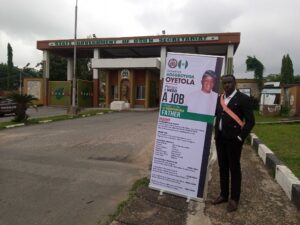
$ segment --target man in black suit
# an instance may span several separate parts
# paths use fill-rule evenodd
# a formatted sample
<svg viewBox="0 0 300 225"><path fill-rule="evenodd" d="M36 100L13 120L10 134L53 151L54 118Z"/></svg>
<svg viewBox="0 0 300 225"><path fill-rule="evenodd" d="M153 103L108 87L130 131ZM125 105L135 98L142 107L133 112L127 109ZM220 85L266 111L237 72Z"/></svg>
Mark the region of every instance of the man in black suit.
<svg viewBox="0 0 300 225"><path fill-rule="evenodd" d="M245 139L249 134L255 123L254 117L250 102L250 98L236 89L236 81L234 75L224 75L221 79L223 88L225 92L225 94L218 97L216 112L215 135L216 146L219 166L220 182L221 194L211 203L218 204L229 201L227 207L227 211L230 212L237 210L240 197L241 187L241 173L240 160L242 147ZM231 176L230 197L230 201L229 198L229 175Z"/></svg>

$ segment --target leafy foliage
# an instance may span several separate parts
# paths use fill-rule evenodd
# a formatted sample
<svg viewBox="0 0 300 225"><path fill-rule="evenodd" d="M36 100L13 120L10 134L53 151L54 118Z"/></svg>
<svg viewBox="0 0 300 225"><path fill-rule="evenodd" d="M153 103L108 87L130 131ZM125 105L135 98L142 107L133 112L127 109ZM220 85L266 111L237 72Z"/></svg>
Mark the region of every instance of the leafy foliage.
<svg viewBox="0 0 300 225"><path fill-rule="evenodd" d="M13 67L12 69L9 69L7 64L0 63L0 89L7 90L11 90L16 89L18 88L19 80L19 71L17 67ZM8 87L8 83L9 81L9 85Z"/></svg>
<svg viewBox="0 0 300 225"><path fill-rule="evenodd" d="M36 107L33 103L34 100L36 100L38 99L34 97L31 95L15 93L15 92L9 95L9 96L16 104L17 102L17 106L15 114L14 122L26 122L29 116L26 113L26 112L29 107L33 107L36 108Z"/></svg>
<svg viewBox="0 0 300 225"><path fill-rule="evenodd" d="M0 66L0 90L2 89L6 89L7 85L6 83L7 81L7 68L8 70L7 64L5 64L1 63Z"/></svg>
<svg viewBox="0 0 300 225"><path fill-rule="evenodd" d="M295 77L294 75L294 83L296 84L300 84L300 75L296 75Z"/></svg>
<svg viewBox="0 0 300 225"><path fill-rule="evenodd" d="M278 74L270 74L266 76L266 80L268 81L277 82L281 81L281 76Z"/></svg>
<svg viewBox="0 0 300 225"><path fill-rule="evenodd" d="M7 64L9 69L12 69L13 67L13 50L10 44L11 43L8 43L7 48Z"/></svg>
<svg viewBox="0 0 300 225"><path fill-rule="evenodd" d="M263 86L263 78L264 66L255 56L251 57L252 56L247 56L246 65L247 66L246 70L249 71L254 71L254 77L257 81L258 86L259 90L261 90Z"/></svg>
<svg viewBox="0 0 300 225"><path fill-rule="evenodd" d="M11 86L11 78L13 70L13 51L11 46L10 43L8 43L7 48L7 90L9 90Z"/></svg>
<svg viewBox="0 0 300 225"><path fill-rule="evenodd" d="M19 68L14 66L11 71L10 76L8 73L9 69L7 64L0 63L0 89L6 90L17 90L19 87L20 77L20 73L22 74L22 78L37 77L42 77L42 71L37 71L36 69L27 67L23 69L19 69ZM9 75L10 81L10 85L9 89L7 89L7 81Z"/></svg>
<svg viewBox="0 0 300 225"><path fill-rule="evenodd" d="M13 51L12 47L9 42L7 45L7 64L0 63L0 89L9 90L17 90L20 84L20 76L21 74L23 78L26 77L37 77L41 76L41 73L32 68L28 68L29 62L23 69L19 69L19 68L14 66L13 61Z"/></svg>
<svg viewBox="0 0 300 225"><path fill-rule="evenodd" d="M55 81L62 81L67 80L67 60L61 56L55 55L50 54L50 80ZM76 77L77 79L88 80L92 80L92 71L88 66L90 61L87 57L82 59L77 59L76 64Z"/></svg>
<svg viewBox="0 0 300 225"><path fill-rule="evenodd" d="M93 78L92 70L89 66L90 62L90 59L86 58L81 58L83 59L78 59L77 62L76 73L77 79L88 80L92 80Z"/></svg>
<svg viewBox="0 0 300 225"><path fill-rule="evenodd" d="M294 82L294 72L292 60L290 58L289 54L285 55L284 55L282 59L281 72L281 82L284 84L293 84Z"/></svg>
<svg viewBox="0 0 300 225"><path fill-rule="evenodd" d="M56 55L50 54L50 77L49 79L53 81L63 81L67 80L67 60L64 58Z"/></svg>

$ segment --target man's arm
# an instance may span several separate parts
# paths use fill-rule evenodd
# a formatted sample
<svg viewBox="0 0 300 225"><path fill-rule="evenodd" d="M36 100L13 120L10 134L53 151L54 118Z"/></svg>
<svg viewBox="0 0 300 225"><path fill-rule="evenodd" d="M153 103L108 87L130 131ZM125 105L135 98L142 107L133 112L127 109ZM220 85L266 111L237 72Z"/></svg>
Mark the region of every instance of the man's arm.
<svg viewBox="0 0 300 225"><path fill-rule="evenodd" d="M255 118L253 113L252 106L250 100L251 99L247 96L242 96L242 100L241 109L243 113L245 122L245 124L241 131L241 134L239 135L242 139L243 140L247 137L254 126L255 124Z"/></svg>

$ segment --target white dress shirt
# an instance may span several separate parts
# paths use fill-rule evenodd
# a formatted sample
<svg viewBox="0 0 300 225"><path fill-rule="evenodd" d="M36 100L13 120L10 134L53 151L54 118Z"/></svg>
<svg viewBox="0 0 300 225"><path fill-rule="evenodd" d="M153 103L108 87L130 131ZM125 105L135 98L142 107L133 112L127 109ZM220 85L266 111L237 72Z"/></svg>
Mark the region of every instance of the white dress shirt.
<svg viewBox="0 0 300 225"><path fill-rule="evenodd" d="M230 93L232 94L227 97L226 97L224 93L224 101L225 105L229 105L228 104L232 98L237 92L236 88L232 93ZM220 119L219 125L219 129L221 132L222 128L222 119Z"/></svg>

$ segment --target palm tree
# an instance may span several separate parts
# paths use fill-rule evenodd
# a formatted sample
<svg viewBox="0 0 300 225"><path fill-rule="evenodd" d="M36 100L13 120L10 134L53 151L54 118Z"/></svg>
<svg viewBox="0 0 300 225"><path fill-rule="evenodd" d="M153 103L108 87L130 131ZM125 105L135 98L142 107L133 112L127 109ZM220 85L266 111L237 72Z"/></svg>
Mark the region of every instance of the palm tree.
<svg viewBox="0 0 300 225"><path fill-rule="evenodd" d="M34 100L37 100L37 98L36 98L31 95L15 93L13 93L8 96L17 104L17 105L15 113L15 117L13 121L16 122L26 122L29 116L26 113L27 109L30 107L38 108L33 103Z"/></svg>

